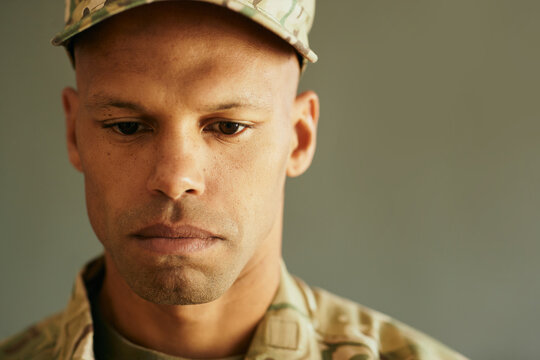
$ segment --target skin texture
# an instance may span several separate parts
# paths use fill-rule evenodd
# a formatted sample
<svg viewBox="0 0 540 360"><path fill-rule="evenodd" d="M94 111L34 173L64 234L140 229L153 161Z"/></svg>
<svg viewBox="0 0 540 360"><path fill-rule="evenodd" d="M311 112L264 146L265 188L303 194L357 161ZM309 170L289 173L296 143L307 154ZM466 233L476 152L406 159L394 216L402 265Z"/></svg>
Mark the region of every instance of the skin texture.
<svg viewBox="0 0 540 360"><path fill-rule="evenodd" d="M99 300L105 316L121 334L137 344L172 355L195 358L216 358L244 353L257 324L271 301L279 283L284 187L286 176L298 176L308 168L313 157L318 116L318 97L311 91L296 96L299 73L298 62L292 49L283 41L240 15L212 5L185 2L173 2L142 6L113 17L80 36L75 47L77 89L66 88L62 95L66 119L69 158L74 167L84 174L87 208L92 227L105 249L106 274ZM183 229L199 228L211 234L210 239L190 229L185 239L174 239L173 243L182 243L178 251L165 252L146 247L149 231L140 230L156 224ZM164 235L149 237L160 242Z"/></svg>

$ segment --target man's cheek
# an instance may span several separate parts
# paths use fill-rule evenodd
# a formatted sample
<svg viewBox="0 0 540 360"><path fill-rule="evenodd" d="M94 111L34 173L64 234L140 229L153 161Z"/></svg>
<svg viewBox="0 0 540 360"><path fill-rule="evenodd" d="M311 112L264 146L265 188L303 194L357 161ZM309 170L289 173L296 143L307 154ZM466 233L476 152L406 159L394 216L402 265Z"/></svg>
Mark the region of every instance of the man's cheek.
<svg viewBox="0 0 540 360"><path fill-rule="evenodd" d="M106 167L97 169L89 167L85 174L85 184L86 200L91 222L102 231L112 222L115 215L126 202L126 196L129 192L120 179L118 179L112 171Z"/></svg>
<svg viewBox="0 0 540 360"><path fill-rule="evenodd" d="M280 192L283 182L281 173L284 173L283 158L276 149L259 152L251 159L247 162L249 165L241 175L242 195L246 207L245 211L251 215L249 216L265 217L274 212L273 208L280 202Z"/></svg>
<svg viewBox="0 0 540 360"><path fill-rule="evenodd" d="M92 179L87 175L85 175L85 183L86 205L90 223L99 240L105 245L104 239L108 238L107 233L107 209L108 207L104 201L103 193L98 190L98 188Z"/></svg>

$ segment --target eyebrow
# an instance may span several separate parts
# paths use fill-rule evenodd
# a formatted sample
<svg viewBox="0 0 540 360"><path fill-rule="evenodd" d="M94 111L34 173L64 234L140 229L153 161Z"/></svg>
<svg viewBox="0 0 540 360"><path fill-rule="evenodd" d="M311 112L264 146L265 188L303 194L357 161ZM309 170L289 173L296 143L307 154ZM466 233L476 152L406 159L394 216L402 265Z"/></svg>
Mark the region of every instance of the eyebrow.
<svg viewBox="0 0 540 360"><path fill-rule="evenodd" d="M264 101L259 98L255 101L250 98L237 98L239 99L230 100L223 102L219 102L212 104L204 104L201 106L197 107L197 110L203 112L216 112L243 108L255 110L271 110L272 106L268 101ZM148 111L144 105L136 101L131 101L118 98L101 93L90 96L90 99L86 105L87 107L112 108L126 109L143 113Z"/></svg>
<svg viewBox="0 0 540 360"><path fill-rule="evenodd" d="M141 103L121 99L106 95L107 94L97 93L99 94L92 95L89 100L86 104L87 107L110 108L114 108L127 109L132 110L136 112L146 112L146 108Z"/></svg>
<svg viewBox="0 0 540 360"><path fill-rule="evenodd" d="M198 109L208 112L216 112L234 109L241 108L245 108L255 110L267 110L271 109L271 105L264 101L247 101L243 99L239 99L241 100L236 100L213 104L203 105Z"/></svg>

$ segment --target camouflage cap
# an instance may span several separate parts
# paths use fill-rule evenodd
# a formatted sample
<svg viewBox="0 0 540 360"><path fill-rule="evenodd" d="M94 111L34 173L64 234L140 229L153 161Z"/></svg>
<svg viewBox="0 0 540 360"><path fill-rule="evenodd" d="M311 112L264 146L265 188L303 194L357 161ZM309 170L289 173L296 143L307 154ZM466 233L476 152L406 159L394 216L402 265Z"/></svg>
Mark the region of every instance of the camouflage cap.
<svg viewBox="0 0 540 360"><path fill-rule="evenodd" d="M306 59L312 62L317 61L317 55L309 48L308 33L312 25L315 9L315 0L190 0L210 3L226 7L249 18L278 35L290 44ZM63 30L52 39L52 45L67 45L74 36L102 21L114 15L137 6L160 1L175 1L173 0L66 0L65 20L66 24Z"/></svg>

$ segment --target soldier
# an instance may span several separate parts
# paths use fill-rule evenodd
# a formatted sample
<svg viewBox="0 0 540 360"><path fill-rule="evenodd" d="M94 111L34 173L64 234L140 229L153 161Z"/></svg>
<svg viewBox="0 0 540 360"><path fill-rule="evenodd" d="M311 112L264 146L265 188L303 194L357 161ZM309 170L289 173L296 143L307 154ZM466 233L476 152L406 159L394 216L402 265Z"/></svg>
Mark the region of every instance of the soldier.
<svg viewBox="0 0 540 360"><path fill-rule="evenodd" d="M84 175L88 213L93 229L104 247L104 256L89 263L77 278L72 296L64 311L1 343L0 357L6 359L392 359L456 360L465 358L432 339L384 315L306 284L288 273L280 255L285 179L302 174L309 167L314 153L319 109L318 97L312 90L297 95L298 81L307 61L315 62L318 58L309 47L307 36L314 16L315 0L218 0L196 1L106 0L68 0L66 6L66 28L52 40L55 45L65 45L75 69L77 88L66 88L62 93L67 129L68 154L71 164Z"/></svg>

